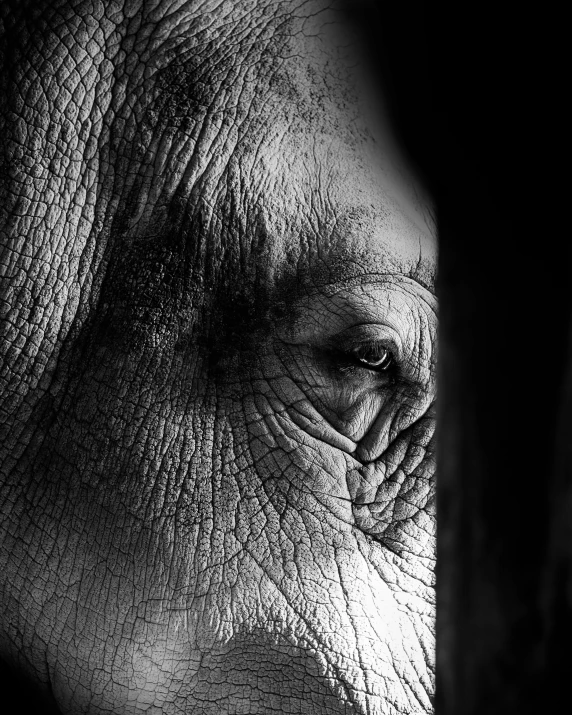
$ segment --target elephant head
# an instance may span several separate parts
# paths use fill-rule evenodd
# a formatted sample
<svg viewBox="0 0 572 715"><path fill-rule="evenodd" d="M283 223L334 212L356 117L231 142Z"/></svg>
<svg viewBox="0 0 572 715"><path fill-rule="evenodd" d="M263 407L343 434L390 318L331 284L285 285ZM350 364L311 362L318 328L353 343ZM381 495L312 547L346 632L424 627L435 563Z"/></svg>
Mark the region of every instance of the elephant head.
<svg viewBox="0 0 572 715"><path fill-rule="evenodd" d="M393 141L357 33L331 1L116 0L108 3L60 2L3 3L2 207L1 527L0 656L15 664L54 698L63 713L245 713L396 714L430 712L434 680L434 564L435 232L428 201Z"/></svg>

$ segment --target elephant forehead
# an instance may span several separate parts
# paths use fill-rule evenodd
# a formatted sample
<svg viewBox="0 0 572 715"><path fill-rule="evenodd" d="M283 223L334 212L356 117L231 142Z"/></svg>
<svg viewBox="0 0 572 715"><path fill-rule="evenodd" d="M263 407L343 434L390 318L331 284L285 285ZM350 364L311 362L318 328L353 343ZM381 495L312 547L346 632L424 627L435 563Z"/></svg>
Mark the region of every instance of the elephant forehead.
<svg viewBox="0 0 572 715"><path fill-rule="evenodd" d="M304 143L299 138L293 146L287 133L280 151L269 151L264 161L268 188L262 200L265 219L270 234L282 244L286 255L305 255L310 266L298 267L298 279L306 270L319 282L318 274L326 271L329 280L345 280L366 274L399 273L413 277L429 289L433 289L436 264L436 236L428 206L409 197L398 181L394 182L373 142L351 145L339 141L336 137L312 136L310 129Z"/></svg>
<svg viewBox="0 0 572 715"><path fill-rule="evenodd" d="M384 214L401 212L424 233L433 233L433 225L427 226L426 196L396 144L385 113L378 80L372 77L363 49L363 38L356 36L335 3L315 0L302 2L206 3L199 13L187 3L177 3L150 29L139 30L143 36L150 33L139 56L139 69L133 73L133 95L142 97L133 109L145 130L136 135L135 143L164 156L167 166L172 159L175 176L181 161L170 155L188 148L193 168L173 180L193 183L205 171L215 175L225 170L234 157L241 165L242 171L256 188L277 185L281 176L291 192L293 182L308 195L324 195L324 203L345 204L353 214L358 206L383 205ZM168 150L169 135L183 134ZM194 134L193 124L201 127L201 135Z"/></svg>
<svg viewBox="0 0 572 715"><path fill-rule="evenodd" d="M362 273L392 271L412 275L429 287L433 287L436 261L436 232L429 199L398 147L386 117L378 81L372 78L358 38L330 5L304 3L297 11L310 15L302 19L293 13L287 42L273 46L280 62L274 63L264 82L257 73L248 102L257 109L256 131L236 144L235 157L251 196L246 199L264 207L270 232L276 242L281 243L290 258L307 250L308 260L320 268L324 263L346 265L339 278L344 279Z"/></svg>
<svg viewBox="0 0 572 715"><path fill-rule="evenodd" d="M196 242L199 257L192 266L199 279L218 285L220 272L242 280L255 273L269 287L285 274L299 284L306 276L311 284L349 279L357 275L394 272L409 275L432 290L435 268L435 232L421 188L400 156L380 106L376 84L369 77L357 40L331 3L313 1L297 3L207 3L198 10L188 3L176 3L150 13L135 45L136 68L128 72L130 54L121 68L127 101L115 108L111 144L129 170L105 178L121 196L114 234L123 233L147 250L175 235L184 224L182 243L189 251ZM208 270L199 260L206 247L222 259Z"/></svg>

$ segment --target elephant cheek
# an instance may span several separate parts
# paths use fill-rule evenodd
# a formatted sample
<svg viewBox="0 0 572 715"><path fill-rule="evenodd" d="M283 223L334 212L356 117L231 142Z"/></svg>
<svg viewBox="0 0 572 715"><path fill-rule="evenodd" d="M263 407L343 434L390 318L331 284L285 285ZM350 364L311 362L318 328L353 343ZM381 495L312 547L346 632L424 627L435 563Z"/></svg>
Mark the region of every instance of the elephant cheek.
<svg viewBox="0 0 572 715"><path fill-rule="evenodd" d="M422 666L433 651L432 607L421 598L402 596L402 604L388 584L402 578L397 567L385 564L383 578L358 551L342 546L332 551L317 534L305 548L300 538L290 566L279 578L275 567L251 568L251 576L243 592L237 591L231 607L234 630L228 639L210 648L202 657L200 668L195 675L192 696L195 702L206 702L216 693L218 703L232 702L238 693L248 693L254 708L247 712L266 712L270 711L312 713L399 713L411 711L412 704L422 704L423 711L430 711L430 696L433 686L431 664Z"/></svg>
<svg viewBox="0 0 572 715"><path fill-rule="evenodd" d="M225 662L236 674L241 686L272 693L282 711L315 712L308 703L320 701L323 712L404 713L423 703L424 712L431 709L434 600L430 574L422 576L429 585L420 586L414 563L405 568L405 562L355 529L355 494L347 477L360 467L369 473L370 489L378 489L388 470L399 471L399 464L420 464L423 453L412 455L406 442L395 445L389 461L360 465L351 457L293 429L286 416L260 416L250 424L250 445L260 489L272 517L258 537L249 539L245 546L252 566L244 565L250 576L232 610L236 630L223 651L209 650L209 672L222 672ZM262 670L258 680L255 666L245 667L244 662L258 663ZM363 488L360 499L369 501Z"/></svg>

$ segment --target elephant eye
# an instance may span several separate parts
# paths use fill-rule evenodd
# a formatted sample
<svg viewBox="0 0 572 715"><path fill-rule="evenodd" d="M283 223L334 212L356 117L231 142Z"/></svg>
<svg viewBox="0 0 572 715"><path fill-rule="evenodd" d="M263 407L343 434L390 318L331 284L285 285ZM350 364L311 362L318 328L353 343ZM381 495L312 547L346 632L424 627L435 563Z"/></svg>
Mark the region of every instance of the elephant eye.
<svg viewBox="0 0 572 715"><path fill-rule="evenodd" d="M359 364L369 369L377 371L385 371L394 366L394 359L392 354L388 349L378 342L363 343L354 348L350 353Z"/></svg>

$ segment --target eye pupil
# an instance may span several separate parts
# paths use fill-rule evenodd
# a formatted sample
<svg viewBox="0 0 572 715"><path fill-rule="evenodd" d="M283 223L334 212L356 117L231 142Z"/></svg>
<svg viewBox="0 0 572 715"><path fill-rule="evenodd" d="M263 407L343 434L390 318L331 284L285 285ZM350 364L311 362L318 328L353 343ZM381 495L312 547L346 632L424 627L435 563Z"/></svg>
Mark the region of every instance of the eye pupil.
<svg viewBox="0 0 572 715"><path fill-rule="evenodd" d="M383 370L387 369L391 366L393 359L391 352L386 348L378 344L362 344L352 352L356 359L362 364L372 369Z"/></svg>

